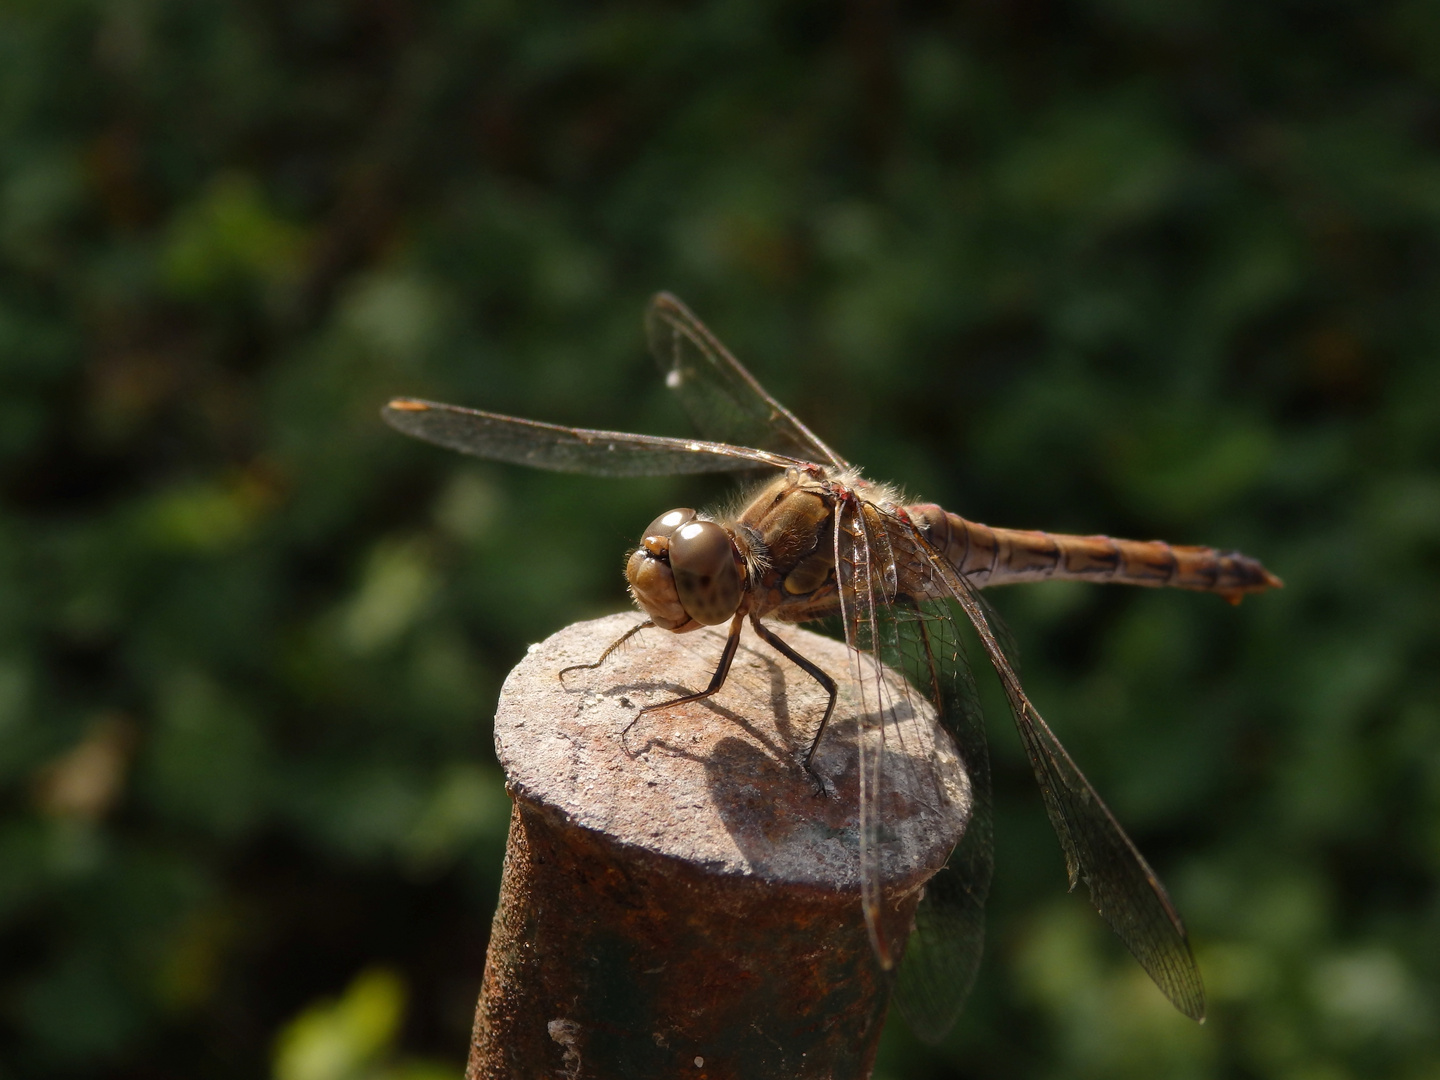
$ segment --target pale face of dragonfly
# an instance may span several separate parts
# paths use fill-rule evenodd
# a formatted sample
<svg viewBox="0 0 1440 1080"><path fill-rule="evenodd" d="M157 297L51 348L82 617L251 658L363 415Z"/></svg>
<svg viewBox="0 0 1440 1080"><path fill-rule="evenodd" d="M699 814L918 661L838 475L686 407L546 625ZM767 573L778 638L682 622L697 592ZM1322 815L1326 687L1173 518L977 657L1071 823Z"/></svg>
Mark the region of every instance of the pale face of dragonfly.
<svg viewBox="0 0 1440 1080"><path fill-rule="evenodd" d="M1066 578L1214 592L1232 601L1281 584L1256 561L1237 553L1198 547L988 528L928 504L901 505L890 488L866 480L769 394L676 298L660 293L646 315L650 346L672 390L711 442L577 429L412 399L395 399L383 414L400 431L462 452L535 467L608 476L660 475L765 468L777 470L733 520L714 520L687 508L668 511L652 521L626 565L632 595L650 618L625 637L651 626L678 633L729 622L729 637L709 688L641 712L711 696L722 686L744 624L814 678L830 696L803 761L808 771L836 703L835 680L768 631L761 619L799 622L838 615L851 651L853 682L874 699L858 702L872 737L858 741L862 910L880 965L895 968L910 927L888 926L880 873L886 772L914 762L915 754L886 753L886 735L899 715L931 708L955 744L970 779L971 822L942 872L926 888L894 985L896 1002L921 1037L938 1040L952 1025L975 978L983 937L983 907L993 870L988 762L984 731L959 629L963 618L1001 682L1066 858L1071 887L1083 880L1097 909L1178 1009L1197 1020L1204 1017L1204 991L1182 922L1159 880L1025 694L976 589L1002 583ZM903 671L911 700L895 701L880 691L884 666Z"/></svg>

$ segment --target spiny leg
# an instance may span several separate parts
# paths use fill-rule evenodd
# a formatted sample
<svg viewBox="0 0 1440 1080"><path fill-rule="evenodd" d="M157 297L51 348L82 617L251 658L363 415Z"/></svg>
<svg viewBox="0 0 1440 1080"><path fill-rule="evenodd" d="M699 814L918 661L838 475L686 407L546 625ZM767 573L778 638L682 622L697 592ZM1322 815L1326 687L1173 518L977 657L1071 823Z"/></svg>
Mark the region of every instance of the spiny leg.
<svg viewBox="0 0 1440 1080"><path fill-rule="evenodd" d="M668 701L642 707L622 731L622 739L645 713L707 698L715 694L723 686L738 648L740 631L743 625L744 613L737 613L733 619L722 655L709 685L705 690Z"/></svg>
<svg viewBox="0 0 1440 1080"><path fill-rule="evenodd" d="M835 707L838 695L837 686L833 679L813 662L793 649L752 615L750 624L761 638L818 682L827 693L828 701L826 709L803 763L805 770L818 780L811 764Z"/></svg>
<svg viewBox="0 0 1440 1080"><path fill-rule="evenodd" d="M576 670L591 670L599 668L612 654L642 630L655 626L653 620L648 619L633 626L606 648L595 662L587 664L571 665L560 670L557 677L563 681L563 675Z"/></svg>

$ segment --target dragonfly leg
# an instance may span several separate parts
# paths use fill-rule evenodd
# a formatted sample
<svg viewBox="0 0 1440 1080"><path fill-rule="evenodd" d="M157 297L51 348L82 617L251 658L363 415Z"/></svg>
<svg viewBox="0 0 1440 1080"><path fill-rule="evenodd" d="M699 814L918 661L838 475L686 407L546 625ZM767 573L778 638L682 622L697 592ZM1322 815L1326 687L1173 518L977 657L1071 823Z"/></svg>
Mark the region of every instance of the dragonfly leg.
<svg viewBox="0 0 1440 1080"><path fill-rule="evenodd" d="M654 626L654 621L648 619L631 627L620 637L606 648L595 662L588 664L572 665L559 670L558 675L562 682L565 674L577 670L591 670L599 668L612 654L642 630Z"/></svg>
<svg viewBox="0 0 1440 1080"><path fill-rule="evenodd" d="M622 731L622 739L645 713L705 699L715 694L723 685L726 679L738 647L740 633L743 623L743 613L737 613L732 622L724 649L717 667L708 686L705 690L676 698L665 702L644 706Z"/></svg>
<svg viewBox="0 0 1440 1080"><path fill-rule="evenodd" d="M751 616L751 625L761 638L817 681L827 691L828 701L826 709L803 763L805 770L818 780L811 766L812 760L836 705L838 693L836 684L830 676L810 660L797 652L761 623L756 617Z"/></svg>

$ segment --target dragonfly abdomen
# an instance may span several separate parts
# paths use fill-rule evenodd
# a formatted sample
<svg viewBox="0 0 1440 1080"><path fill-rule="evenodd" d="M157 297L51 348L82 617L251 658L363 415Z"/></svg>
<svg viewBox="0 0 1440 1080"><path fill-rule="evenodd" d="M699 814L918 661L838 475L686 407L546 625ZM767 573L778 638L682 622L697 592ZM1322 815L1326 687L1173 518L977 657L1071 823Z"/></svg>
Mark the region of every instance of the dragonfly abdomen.
<svg viewBox="0 0 1440 1080"><path fill-rule="evenodd" d="M1038 531L997 528L969 521L932 503L905 507L912 520L926 528L929 541L976 587L1054 579L1065 579L1155 587L1172 587L1216 593L1237 604L1244 595L1280 586L1282 582L1256 560L1242 554L1207 547L1174 545L1161 541L1135 541L1102 536L1079 536Z"/></svg>

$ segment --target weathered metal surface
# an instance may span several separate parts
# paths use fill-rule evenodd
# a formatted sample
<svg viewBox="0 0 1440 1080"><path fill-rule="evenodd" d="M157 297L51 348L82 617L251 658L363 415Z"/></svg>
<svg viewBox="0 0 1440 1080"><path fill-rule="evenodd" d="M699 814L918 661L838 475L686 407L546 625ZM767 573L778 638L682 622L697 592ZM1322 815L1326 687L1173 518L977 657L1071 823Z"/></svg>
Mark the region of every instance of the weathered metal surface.
<svg viewBox="0 0 1440 1080"><path fill-rule="evenodd" d="M496 914L467 1078L864 1077L870 1068L885 1010L887 984L869 944L859 901L854 701L845 646L802 630L783 630L784 639L838 678L841 704L813 765L829 789L823 794L799 764L826 701L815 681L748 634L724 688L714 699L646 714L623 736L641 707L705 685L724 638L710 629L680 636L649 630L597 669L556 676L568 664L590 662L636 618L621 615L568 628L535 648L507 679L496 721L496 743L515 803L500 906ZM932 771L907 770L917 784L943 782L952 796L947 807L922 790L898 790L887 800L886 882L901 913L912 911L926 877L943 863L966 821L965 779L943 736L915 728L912 745L941 748ZM934 719L918 714L907 723L928 726Z"/></svg>

